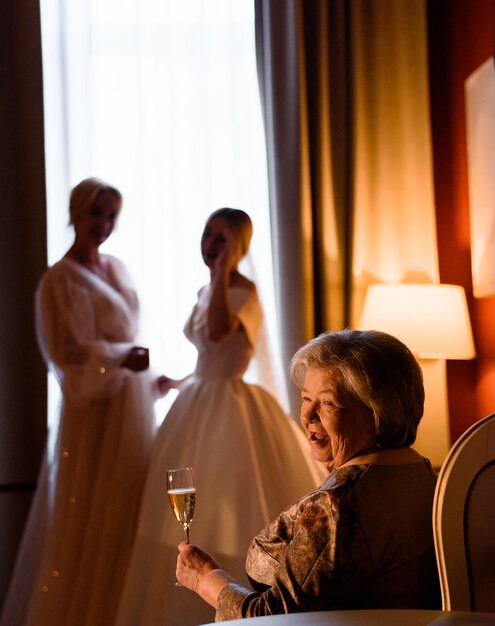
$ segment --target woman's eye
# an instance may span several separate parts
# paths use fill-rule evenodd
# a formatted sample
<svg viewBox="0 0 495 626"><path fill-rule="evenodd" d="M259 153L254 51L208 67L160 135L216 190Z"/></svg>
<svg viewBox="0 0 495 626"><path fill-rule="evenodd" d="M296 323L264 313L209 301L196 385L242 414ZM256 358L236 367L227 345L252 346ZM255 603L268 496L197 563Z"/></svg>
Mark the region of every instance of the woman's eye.
<svg viewBox="0 0 495 626"><path fill-rule="evenodd" d="M323 400L322 403L323 405L328 406L334 408L336 408L336 404L330 400Z"/></svg>
<svg viewBox="0 0 495 626"><path fill-rule="evenodd" d="M307 396L302 396L301 399L302 402L309 402L311 401L309 397Z"/></svg>

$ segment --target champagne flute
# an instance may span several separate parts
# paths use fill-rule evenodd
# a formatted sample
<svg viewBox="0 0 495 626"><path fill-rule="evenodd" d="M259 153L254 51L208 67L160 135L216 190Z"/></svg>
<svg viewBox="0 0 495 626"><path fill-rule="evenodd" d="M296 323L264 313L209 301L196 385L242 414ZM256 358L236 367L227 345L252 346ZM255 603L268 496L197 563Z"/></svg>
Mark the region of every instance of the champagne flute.
<svg viewBox="0 0 495 626"><path fill-rule="evenodd" d="M187 543L190 543L190 531L189 526L193 519L196 499L196 489L192 467L170 469L166 470L167 482L167 491L170 505L175 516L178 522L182 525ZM175 582L175 586L181 586L179 582Z"/></svg>

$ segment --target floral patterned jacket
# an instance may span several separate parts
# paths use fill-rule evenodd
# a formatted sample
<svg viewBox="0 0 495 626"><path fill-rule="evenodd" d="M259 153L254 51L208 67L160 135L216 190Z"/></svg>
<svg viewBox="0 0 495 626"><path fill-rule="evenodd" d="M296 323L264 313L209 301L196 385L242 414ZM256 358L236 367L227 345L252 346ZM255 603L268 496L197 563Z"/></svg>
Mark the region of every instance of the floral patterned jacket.
<svg viewBox="0 0 495 626"><path fill-rule="evenodd" d="M428 460L404 465L356 465L333 470L319 489L306 495L291 505L253 540L248 551L246 569L253 588L249 589L237 584L228 584L219 595L215 621L284 613L344 609L384 608L437 609L441 604L433 541L431 515L436 476Z"/></svg>

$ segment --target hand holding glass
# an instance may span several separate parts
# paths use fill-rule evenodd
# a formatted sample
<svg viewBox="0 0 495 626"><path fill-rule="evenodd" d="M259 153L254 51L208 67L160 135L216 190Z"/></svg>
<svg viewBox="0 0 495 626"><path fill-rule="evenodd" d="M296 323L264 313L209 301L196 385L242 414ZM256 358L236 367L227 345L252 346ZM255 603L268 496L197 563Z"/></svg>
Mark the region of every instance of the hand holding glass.
<svg viewBox="0 0 495 626"><path fill-rule="evenodd" d="M166 471L167 477L167 492L171 508L178 522L182 525L185 535L188 544L190 541L190 533L189 526L192 521L194 513L196 498L196 490L193 472L191 467L171 469ZM175 586L181 586L180 582L175 582Z"/></svg>

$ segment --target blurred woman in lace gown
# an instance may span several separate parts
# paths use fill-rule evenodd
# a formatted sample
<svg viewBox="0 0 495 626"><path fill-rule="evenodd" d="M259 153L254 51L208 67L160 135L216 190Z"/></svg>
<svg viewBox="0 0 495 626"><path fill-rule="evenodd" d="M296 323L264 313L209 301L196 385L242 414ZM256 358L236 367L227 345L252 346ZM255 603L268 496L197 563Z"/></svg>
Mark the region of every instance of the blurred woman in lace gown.
<svg viewBox="0 0 495 626"><path fill-rule="evenodd" d="M83 181L72 190L70 201L70 220L75 232L74 243L65 256L44 274L36 292L36 328L43 356L61 384L62 398L59 423L51 428L35 495L3 613L2 626L28 625L37 626L108 626L113 623L134 536L141 496L155 430L153 399L156 384L148 372L148 350L136 345L139 306L137 296L122 262L112 256L100 253L99 246L112 234L123 200L118 190L97 179L91 178Z"/></svg>
<svg viewBox="0 0 495 626"><path fill-rule="evenodd" d="M211 281L199 291L198 300L185 327L185 335L199 351L194 373L182 380L161 378L162 391L176 387L181 390L158 432L144 494L137 535L117 621L118 626L187 626L213 621L214 610L185 589L174 587L178 543L182 537L182 531L170 509L167 497L165 469L190 465L194 469L197 489L196 510L191 529L191 540L217 553L240 580L245 580L245 554L251 538L283 508L296 498L319 485L326 472L311 459L304 436L295 422L286 415L273 397L263 387L245 383L242 379L253 353L262 320L262 312L255 285L238 271L238 263L248 250L252 232L251 220L245 212L236 209L224 208L214 212L207 220L201 242L202 258L210 271Z"/></svg>

